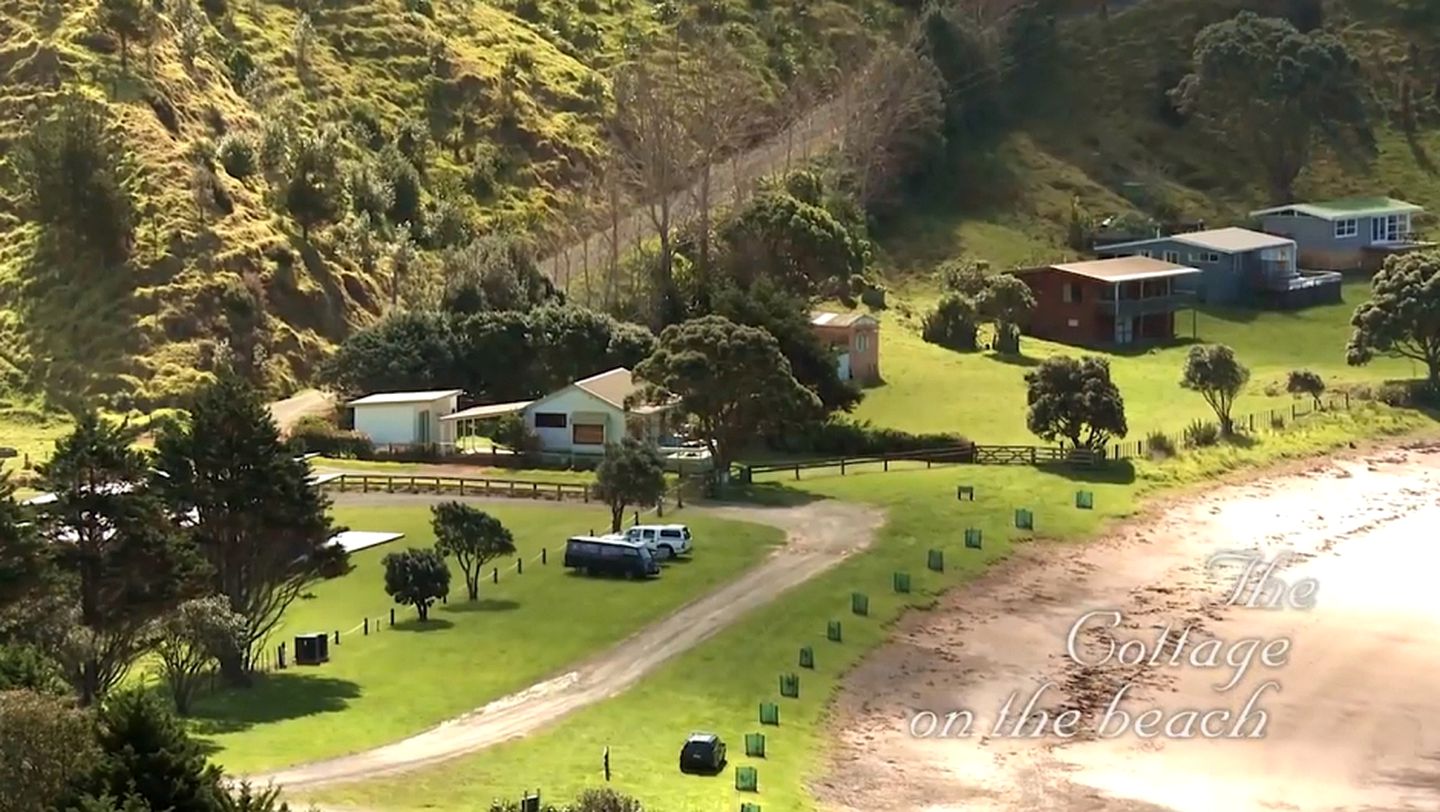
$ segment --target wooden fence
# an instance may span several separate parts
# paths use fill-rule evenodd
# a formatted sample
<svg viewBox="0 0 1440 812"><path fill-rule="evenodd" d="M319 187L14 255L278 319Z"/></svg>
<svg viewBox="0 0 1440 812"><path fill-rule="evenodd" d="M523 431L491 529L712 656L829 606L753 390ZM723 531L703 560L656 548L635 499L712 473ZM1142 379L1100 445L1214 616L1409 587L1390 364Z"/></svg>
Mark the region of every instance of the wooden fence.
<svg viewBox="0 0 1440 812"><path fill-rule="evenodd" d="M560 501L568 500L591 501L591 486L587 484L449 476L358 473L345 473L325 483L325 487L341 492L376 493L416 493L544 499Z"/></svg>
<svg viewBox="0 0 1440 812"><path fill-rule="evenodd" d="M1085 449L1066 449L1059 447L1020 445L984 445L972 444L912 451L816 459L790 462L747 465L736 463L731 474L741 482L752 482L756 474L792 472L796 480L800 479L800 471L837 468L842 476L857 466L880 464L882 471L889 471L892 463L906 462L925 463L926 469L938 464L964 464L997 465L1013 464L1034 465L1066 464L1090 466L1104 460L1105 456Z"/></svg>
<svg viewBox="0 0 1440 812"><path fill-rule="evenodd" d="M1351 407L1351 398L1348 391L1323 398L1319 403L1309 400L1291 402L1289 409L1282 407L1232 416L1232 422L1237 432L1252 434L1261 429L1282 430L1289 424L1309 415L1326 412L1349 411ZM1160 448L1151 448L1151 437L1165 437L1163 442L1174 448L1180 448L1185 445L1185 436L1183 431L1179 433L1154 432L1149 436L1134 440L1113 443L1107 450L1109 458L1115 460L1144 458Z"/></svg>

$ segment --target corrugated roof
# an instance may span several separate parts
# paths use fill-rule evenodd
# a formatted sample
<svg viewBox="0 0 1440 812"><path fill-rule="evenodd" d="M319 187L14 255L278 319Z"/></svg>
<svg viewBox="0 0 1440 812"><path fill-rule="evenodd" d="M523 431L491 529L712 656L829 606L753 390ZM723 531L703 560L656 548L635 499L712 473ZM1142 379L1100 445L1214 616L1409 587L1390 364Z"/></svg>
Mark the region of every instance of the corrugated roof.
<svg viewBox="0 0 1440 812"><path fill-rule="evenodd" d="M1106 282L1119 282L1171 277L1199 273L1199 269L1147 257L1131 256L1051 265L1050 268Z"/></svg>
<svg viewBox="0 0 1440 812"><path fill-rule="evenodd" d="M374 405L416 403L430 402L462 394L462 389L448 389L446 390L430 390L399 392L384 392L371 394L356 400L350 401L347 405L352 407Z"/></svg>
<svg viewBox="0 0 1440 812"><path fill-rule="evenodd" d="M843 314L823 311L816 311L811 313L811 324L815 326L851 326L862 321L875 321L872 317L862 313L847 313Z"/></svg>
<svg viewBox="0 0 1440 812"><path fill-rule="evenodd" d="M462 410L440 417L440 421L452 421L462 419L475 419L500 416L519 412L534 402L528 400L496 404L479 405Z"/></svg>
<svg viewBox="0 0 1440 812"><path fill-rule="evenodd" d="M1186 244L1217 251L1230 253L1243 252L1268 248L1290 246L1295 243L1292 239L1237 227L1228 227L1219 229L1173 235L1172 239Z"/></svg>
<svg viewBox="0 0 1440 812"><path fill-rule="evenodd" d="M574 382L576 386L600 399L620 408L624 408L626 399L640 388L634 381L630 370L620 367Z"/></svg>
<svg viewBox="0 0 1440 812"><path fill-rule="evenodd" d="M1258 210L1251 212L1251 216L1257 217L1292 210L1296 212L1321 219L1332 220L1383 214L1423 211L1423 207L1405 201L1383 196L1371 196L1369 197L1351 197L1311 203L1298 203Z"/></svg>

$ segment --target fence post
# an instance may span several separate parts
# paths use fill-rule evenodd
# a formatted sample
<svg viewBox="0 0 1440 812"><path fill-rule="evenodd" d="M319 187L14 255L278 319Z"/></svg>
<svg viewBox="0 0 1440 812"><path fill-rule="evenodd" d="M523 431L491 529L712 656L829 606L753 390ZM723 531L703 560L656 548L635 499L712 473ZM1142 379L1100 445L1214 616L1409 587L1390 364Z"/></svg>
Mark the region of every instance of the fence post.
<svg viewBox="0 0 1440 812"><path fill-rule="evenodd" d="M1250 413L1248 416L1248 430L1253 433L1254 429L1254 413Z"/></svg>
<svg viewBox="0 0 1440 812"><path fill-rule="evenodd" d="M548 564L547 557L547 548L542 547L542 551L541 558L542 565Z"/></svg>
<svg viewBox="0 0 1440 812"><path fill-rule="evenodd" d="M557 502L563 501L563 494L562 485L559 483L557 483L556 488L556 494Z"/></svg>
<svg viewBox="0 0 1440 812"><path fill-rule="evenodd" d="M517 574L523 574L523 557L519 557L521 558L517 558Z"/></svg>
<svg viewBox="0 0 1440 812"><path fill-rule="evenodd" d="M882 471L888 472L889 455L887 451L887 453L882 453Z"/></svg>
<svg viewBox="0 0 1440 812"><path fill-rule="evenodd" d="M656 513L657 517L663 517L664 513L664 498L663 493L657 501L656 506Z"/></svg>
<svg viewBox="0 0 1440 812"><path fill-rule="evenodd" d="M1345 409L1348 411L1350 408L1350 396L1348 391L1344 392L1344 397Z"/></svg>
<svg viewBox="0 0 1440 812"><path fill-rule="evenodd" d="M390 608L389 613L390 625L393 626L395 622L395 608Z"/></svg>
<svg viewBox="0 0 1440 812"><path fill-rule="evenodd" d="M367 616L363 621L363 636L368 636L369 626L369 621Z"/></svg>
<svg viewBox="0 0 1440 812"><path fill-rule="evenodd" d="M498 567L496 568L492 568L492 583L498 584Z"/></svg>
<svg viewBox="0 0 1440 812"><path fill-rule="evenodd" d="M1292 422L1297 416L1297 406L1292 403L1291 411L1292 413Z"/></svg>
<svg viewBox="0 0 1440 812"><path fill-rule="evenodd" d="M465 481L466 481L464 477L457 477L458 489L458 495L462 497L465 495Z"/></svg>
<svg viewBox="0 0 1440 812"><path fill-rule="evenodd" d="M797 482L800 478L800 468L799 463L796 463L794 470L794 477Z"/></svg>
<svg viewBox="0 0 1440 812"><path fill-rule="evenodd" d="M582 497L584 502L587 503L590 501L590 497L589 484L582 485Z"/></svg>
<svg viewBox="0 0 1440 812"><path fill-rule="evenodd" d="M842 457L840 461L840 472L843 477L846 473L845 468L846 464L846 460Z"/></svg>

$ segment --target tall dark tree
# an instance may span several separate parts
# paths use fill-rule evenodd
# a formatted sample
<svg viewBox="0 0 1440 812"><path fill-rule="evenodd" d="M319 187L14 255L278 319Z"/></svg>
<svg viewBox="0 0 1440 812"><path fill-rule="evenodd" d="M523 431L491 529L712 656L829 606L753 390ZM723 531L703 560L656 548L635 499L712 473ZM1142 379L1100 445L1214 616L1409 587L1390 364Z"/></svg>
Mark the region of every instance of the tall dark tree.
<svg viewBox="0 0 1440 812"><path fill-rule="evenodd" d="M285 192L285 205L302 229L302 238L308 240L311 228L336 220L343 210L344 186L338 163L338 145L328 132L302 136L293 151Z"/></svg>
<svg viewBox="0 0 1440 812"><path fill-rule="evenodd" d="M18 142L13 159L20 178L24 204L30 217L45 226L54 248L74 257L87 252L107 264L123 263L132 248L135 215L130 193L126 188L122 146L109 125L109 116L104 105L79 95L66 95L42 118L35 122Z"/></svg>
<svg viewBox="0 0 1440 812"><path fill-rule="evenodd" d="M1188 353L1181 383L1182 388L1198 392L1213 409L1219 422L1222 434L1229 435L1233 433L1232 409L1236 399L1250 378L1250 370L1239 362L1232 348L1225 345L1202 345L1192 347Z"/></svg>
<svg viewBox="0 0 1440 812"><path fill-rule="evenodd" d="M593 493L611 509L611 532L621 531L625 511L629 505L654 505L665 491L664 465L655 449L632 437L626 436L621 443L608 445L603 459L597 468Z"/></svg>
<svg viewBox="0 0 1440 812"><path fill-rule="evenodd" d="M45 588L50 569L49 555L45 545L22 515L21 508L14 498L15 487L7 472L0 472L0 615L34 598L36 594Z"/></svg>
<svg viewBox="0 0 1440 812"><path fill-rule="evenodd" d="M848 279L864 270L865 259L864 246L844 223L823 207L802 201L781 189L758 195L719 228L727 275L743 287L752 284L759 278L767 276L793 291L804 293L830 279Z"/></svg>
<svg viewBox="0 0 1440 812"><path fill-rule="evenodd" d="M142 803L144 809L172 812L217 812L224 809L225 793L222 773L218 767L207 762L203 747L188 734L183 724L152 695L139 691L129 691L110 698L100 709L98 739L101 754L88 774L77 782L75 799L65 809L84 808L82 799L109 799L122 803L133 800Z"/></svg>
<svg viewBox="0 0 1440 812"><path fill-rule="evenodd" d="M513 555L516 550L511 532L496 518L467 504L453 501L432 506L432 528L436 538L435 550L443 556L453 556L461 567L466 583L469 600L477 601L479 580L486 564L499 557Z"/></svg>
<svg viewBox="0 0 1440 812"><path fill-rule="evenodd" d="M400 391L453 386L458 381L455 358L456 340L452 334L450 319L441 314L401 310L374 325L357 331L343 342L336 353L328 360L322 374L326 382L343 393L362 394L377 391Z"/></svg>
<svg viewBox="0 0 1440 812"><path fill-rule="evenodd" d="M420 621L427 621L430 607L436 601L448 596L451 574L441 553L435 550L411 548L403 552L387 554L384 558L386 592L399 604L412 605L416 608Z"/></svg>
<svg viewBox="0 0 1440 812"><path fill-rule="evenodd" d="M292 602L315 580L335 571L344 552L328 543L336 531L327 513L328 501L311 480L308 466L284 447L268 408L255 389L233 374L223 374L212 384L203 388L191 403L189 420L166 427L156 439L157 457L153 486L177 515L193 511L196 519L188 530L196 546L213 570L213 590L227 599L231 609L246 619L241 650L221 662L228 679L243 681L258 648Z"/></svg>
<svg viewBox="0 0 1440 812"><path fill-rule="evenodd" d="M119 38L121 49L122 70L128 73L128 61L129 45L131 41L144 37L148 32L145 6L142 0L103 0L100 4L101 16L105 25Z"/></svg>
<svg viewBox="0 0 1440 812"><path fill-rule="evenodd" d="M774 337L760 328L738 325L724 317L711 315L665 328L655 352L635 369L636 376L647 383L645 399L655 402L678 396L683 411L694 417L716 468L722 475L745 441L780 422L814 419L822 412L818 397L796 380Z"/></svg>
<svg viewBox="0 0 1440 812"><path fill-rule="evenodd" d="M1427 251L1389 258L1373 279L1371 299L1358 307L1350 321L1354 329L1347 350L1347 360L1352 365L1364 365L1378 355L1410 359L1425 365L1428 386L1435 393L1440 393L1440 251Z"/></svg>
<svg viewBox="0 0 1440 812"><path fill-rule="evenodd" d="M1171 93L1183 111L1200 116L1261 169L1271 201L1278 204L1292 201L1295 177L1309 164L1313 146L1322 142L1348 156L1369 157L1376 148L1368 116L1369 88L1359 62L1339 39L1323 30L1302 34L1287 20L1261 17L1245 10L1231 19L1205 27L1195 39L1192 70Z"/></svg>
<svg viewBox="0 0 1440 812"><path fill-rule="evenodd" d="M1128 432L1121 393L1111 379L1108 361L1095 355L1077 359L1066 356L1056 356L1045 359L1040 366L1025 375L1027 387L1027 428L1047 442L1065 438L1075 448L1103 449L1111 437L1123 438Z"/></svg>
<svg viewBox="0 0 1440 812"><path fill-rule="evenodd" d="M73 627L57 656L81 704L90 705L117 684L146 649L150 624L192 594L202 580L203 566L147 484L149 464L146 455L132 446L138 432L128 426L109 423L91 411L77 416L73 433L57 442L51 459L39 468L41 486L54 495L54 501L42 507L36 520L40 533L52 549L57 570L65 582L65 593L73 609Z"/></svg>

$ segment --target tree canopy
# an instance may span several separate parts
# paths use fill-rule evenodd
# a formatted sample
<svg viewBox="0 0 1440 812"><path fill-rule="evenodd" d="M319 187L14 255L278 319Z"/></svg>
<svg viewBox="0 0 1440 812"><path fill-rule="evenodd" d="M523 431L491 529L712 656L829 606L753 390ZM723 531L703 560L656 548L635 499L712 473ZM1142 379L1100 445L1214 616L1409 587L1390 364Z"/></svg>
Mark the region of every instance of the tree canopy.
<svg viewBox="0 0 1440 812"><path fill-rule="evenodd" d="M411 548L403 552L387 554L383 559L386 592L399 604L415 606L421 622L427 621L430 607L436 601L448 595L451 575L440 552L432 549Z"/></svg>
<svg viewBox="0 0 1440 812"><path fill-rule="evenodd" d="M1181 383L1181 387L1198 392L1213 409L1220 424L1221 432L1228 435L1234 432L1231 413L1235 399L1249 380L1250 371L1238 361L1232 349L1225 345L1202 345L1192 347L1188 354Z"/></svg>
<svg viewBox="0 0 1440 812"><path fill-rule="evenodd" d="M1027 386L1027 428L1046 441L1069 440L1073 447L1097 450L1104 448L1111 437L1122 438L1128 433L1123 397L1111 378L1108 360L1097 356L1086 356L1079 359L1066 356L1052 356L1024 376Z"/></svg>
<svg viewBox="0 0 1440 812"><path fill-rule="evenodd" d="M1378 354L1418 361L1426 367L1428 387L1435 393L1440 393L1440 251L1425 251L1390 257L1373 279L1371 299L1357 308L1351 320L1353 331L1347 349L1347 361L1352 365L1364 365Z"/></svg>
<svg viewBox="0 0 1440 812"><path fill-rule="evenodd" d="M720 237L724 247L727 275L745 286L767 276L792 291L808 292L830 278L846 279L865 270L864 246L847 227L825 208L801 200L782 190L774 190L757 196L735 216L721 226Z"/></svg>
<svg viewBox="0 0 1440 812"><path fill-rule="evenodd" d="M816 417L822 408L817 396L797 381L775 338L763 329L736 324L725 317L711 315L667 327L662 333L656 351L635 368L635 375L648 384L646 396L652 402L678 396L684 411L693 416L718 471L722 472L746 439L781 421Z"/></svg>
<svg viewBox="0 0 1440 812"><path fill-rule="evenodd" d="M1207 26L1195 39L1192 69L1171 92L1182 111L1199 116L1247 154L1264 174L1267 192L1276 205L1292 201L1294 179L1310 162L1313 146L1321 141L1345 155L1372 155L1376 147L1367 112L1370 93L1358 61L1338 38L1324 31L1301 33L1288 21L1242 11L1234 18Z"/></svg>
<svg viewBox="0 0 1440 812"><path fill-rule="evenodd" d="M456 501L451 501L432 506L432 528L436 538L435 550L443 556L453 556L461 567L466 583L469 600L478 600L479 580L485 565L496 558L514 555L516 551L512 534L498 519L470 505Z"/></svg>
<svg viewBox="0 0 1440 812"><path fill-rule="evenodd" d="M619 532L622 527L624 512L629 505L654 505L665 492L664 465L655 449L632 437L626 436L621 443L608 445L603 459L597 468L596 481L591 491L611 509L611 532Z"/></svg>

